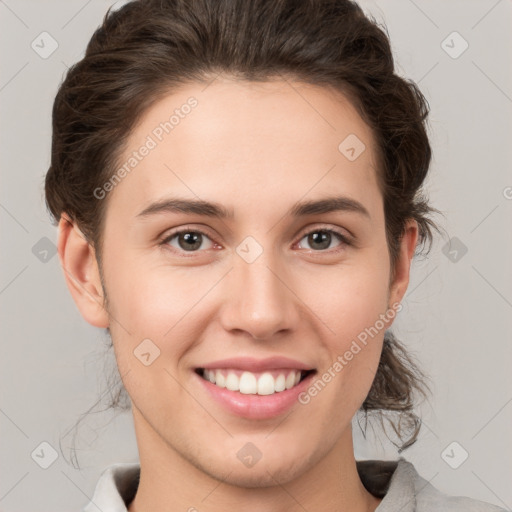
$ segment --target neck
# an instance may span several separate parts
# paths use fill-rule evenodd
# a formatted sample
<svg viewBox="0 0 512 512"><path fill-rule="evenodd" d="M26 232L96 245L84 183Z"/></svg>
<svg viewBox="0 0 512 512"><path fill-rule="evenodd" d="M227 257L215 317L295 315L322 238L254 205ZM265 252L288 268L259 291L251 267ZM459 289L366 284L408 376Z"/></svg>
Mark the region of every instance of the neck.
<svg viewBox="0 0 512 512"><path fill-rule="evenodd" d="M229 468L221 475L215 474L206 456L189 460L163 440L150 426L133 405L133 409L141 470L139 484L135 498L128 506L129 512L141 512L145 511L160 512L188 511L193 512L218 512L239 509L243 503L244 512L300 512L307 511L338 512L342 511L361 512L373 512L381 501L366 490L359 477L354 457L351 424L331 450L317 460L311 460L306 470L290 479L291 471L271 474L262 464L258 468L262 475L257 484L245 485L239 480L234 469ZM199 463L199 459L205 464L203 468ZM258 469L256 464L251 470Z"/></svg>

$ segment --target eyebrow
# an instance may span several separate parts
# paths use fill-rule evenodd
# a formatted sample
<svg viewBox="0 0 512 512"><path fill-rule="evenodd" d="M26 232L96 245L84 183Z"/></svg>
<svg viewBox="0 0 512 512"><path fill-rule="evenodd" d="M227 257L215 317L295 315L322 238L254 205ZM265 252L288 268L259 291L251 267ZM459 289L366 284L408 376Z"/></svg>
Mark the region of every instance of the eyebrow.
<svg viewBox="0 0 512 512"><path fill-rule="evenodd" d="M175 198L168 198L151 204L139 213L136 217L144 219L157 214L166 213L184 213L223 219L233 219L234 215L233 211L226 208L219 203L200 200L194 200ZM322 198L321 199L295 203L286 214L293 217L330 213L338 211L354 212L370 218L368 210L359 202L351 198L342 196Z"/></svg>

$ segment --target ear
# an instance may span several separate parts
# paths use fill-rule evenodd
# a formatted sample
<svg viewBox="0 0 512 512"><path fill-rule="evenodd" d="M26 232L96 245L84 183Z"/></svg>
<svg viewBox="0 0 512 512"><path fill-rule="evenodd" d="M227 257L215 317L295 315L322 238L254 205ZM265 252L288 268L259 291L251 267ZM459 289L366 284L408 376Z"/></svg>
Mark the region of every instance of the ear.
<svg viewBox="0 0 512 512"><path fill-rule="evenodd" d="M104 328L109 326L108 314L104 306L104 295L94 249L74 222L62 214L58 227L58 253L61 266L63 270L67 285L76 304L84 319L93 326Z"/></svg>
<svg viewBox="0 0 512 512"><path fill-rule="evenodd" d="M409 283L411 262L412 263L418 239L418 223L411 218L406 224L403 236L401 240L399 252L395 266L394 276L390 285L389 304L400 303L405 293Z"/></svg>

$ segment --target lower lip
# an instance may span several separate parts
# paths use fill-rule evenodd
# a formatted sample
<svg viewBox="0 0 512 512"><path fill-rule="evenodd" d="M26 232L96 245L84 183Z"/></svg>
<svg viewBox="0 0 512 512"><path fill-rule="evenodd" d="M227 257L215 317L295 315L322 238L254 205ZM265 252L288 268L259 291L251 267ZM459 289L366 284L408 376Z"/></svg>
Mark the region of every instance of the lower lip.
<svg viewBox="0 0 512 512"><path fill-rule="evenodd" d="M275 417L287 411L294 403L298 401L298 395L308 388L315 373L310 374L295 386L287 390L269 395L243 394L237 391L232 391L218 386L203 378L194 371L195 377L199 379L204 387L217 402L230 412L236 415L250 419L267 419Z"/></svg>

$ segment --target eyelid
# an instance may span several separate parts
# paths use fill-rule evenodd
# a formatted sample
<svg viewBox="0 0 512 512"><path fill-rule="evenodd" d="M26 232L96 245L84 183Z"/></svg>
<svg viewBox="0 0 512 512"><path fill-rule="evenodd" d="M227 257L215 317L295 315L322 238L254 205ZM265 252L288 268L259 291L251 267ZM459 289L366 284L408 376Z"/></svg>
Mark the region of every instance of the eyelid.
<svg viewBox="0 0 512 512"><path fill-rule="evenodd" d="M184 232L195 232L200 233L209 237L212 238L212 235L209 229L204 227L196 227L187 223L186 225L181 226L173 229L167 233L162 237L162 241L167 239L177 234Z"/></svg>
<svg viewBox="0 0 512 512"><path fill-rule="evenodd" d="M321 224L316 224L311 227L304 228L304 230L299 232L298 239L300 240L305 236L313 232L320 231L324 231L336 234L346 243L349 244L353 243L353 235L346 230L347 234L343 233L340 227L334 227L329 224L323 224L319 223ZM324 252L322 251L316 251L319 252Z"/></svg>

